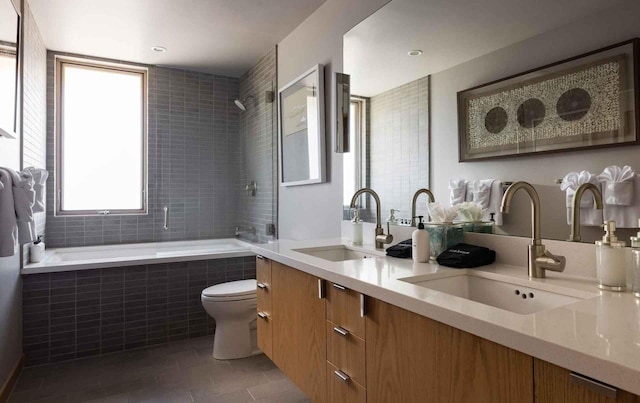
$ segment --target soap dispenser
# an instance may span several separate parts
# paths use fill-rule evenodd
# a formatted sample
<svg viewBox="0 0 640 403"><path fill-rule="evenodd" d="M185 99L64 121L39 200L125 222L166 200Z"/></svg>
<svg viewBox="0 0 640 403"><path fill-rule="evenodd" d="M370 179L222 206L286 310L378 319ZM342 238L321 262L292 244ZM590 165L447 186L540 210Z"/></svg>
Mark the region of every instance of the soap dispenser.
<svg viewBox="0 0 640 403"><path fill-rule="evenodd" d="M390 214L387 220L387 223L393 225L397 225L398 222L395 216L395 213L400 211L395 209L390 209Z"/></svg>
<svg viewBox="0 0 640 403"><path fill-rule="evenodd" d="M638 298L640 298L640 232L638 232L636 236L631 238L631 248L632 260L631 264L632 276L633 294ZM640 228L640 218L638 221L638 225Z"/></svg>
<svg viewBox="0 0 640 403"><path fill-rule="evenodd" d="M625 243L618 240L615 234L616 226L616 221L606 221L604 225L605 234L601 241L596 241L596 265L597 277L600 289L611 291L624 291L626 288L626 268Z"/></svg>
<svg viewBox="0 0 640 403"><path fill-rule="evenodd" d="M430 255L430 247L429 234L426 230L424 225L422 221L424 216L416 216L419 220L418 228L412 234L412 258L414 262L421 263L425 263L429 261Z"/></svg>
<svg viewBox="0 0 640 403"><path fill-rule="evenodd" d="M362 222L359 217L359 213L358 209L354 209L354 216L352 220L351 219L352 225L352 244L354 245L361 246L363 242L363 226Z"/></svg>

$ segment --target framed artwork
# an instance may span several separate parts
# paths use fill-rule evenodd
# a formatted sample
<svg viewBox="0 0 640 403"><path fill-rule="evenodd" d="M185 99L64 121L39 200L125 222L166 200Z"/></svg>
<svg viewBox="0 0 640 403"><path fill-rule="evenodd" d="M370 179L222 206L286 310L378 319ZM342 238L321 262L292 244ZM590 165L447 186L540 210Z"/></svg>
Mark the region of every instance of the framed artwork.
<svg viewBox="0 0 640 403"><path fill-rule="evenodd" d="M279 129L280 177L282 186L290 186L320 183L325 182L325 159L324 100L324 73L323 65L318 64L279 90Z"/></svg>
<svg viewBox="0 0 640 403"><path fill-rule="evenodd" d="M627 41L496 81L458 92L459 161L464 162L545 153L636 144L640 144L638 124L640 120L638 70L638 47L640 40L632 39Z"/></svg>

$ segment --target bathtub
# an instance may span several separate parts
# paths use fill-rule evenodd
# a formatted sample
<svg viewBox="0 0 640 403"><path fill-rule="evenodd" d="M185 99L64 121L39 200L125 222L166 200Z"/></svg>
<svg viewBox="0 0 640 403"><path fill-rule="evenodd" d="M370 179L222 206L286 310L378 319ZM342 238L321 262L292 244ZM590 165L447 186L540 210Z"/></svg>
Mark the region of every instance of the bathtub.
<svg viewBox="0 0 640 403"><path fill-rule="evenodd" d="M118 267L172 262L202 260L251 256L255 255L251 250L251 244L233 238L228 239L221 239L186 241L145 243L61 248L48 249L42 262L28 264L22 270L22 274L32 274L102 268L118 266Z"/></svg>

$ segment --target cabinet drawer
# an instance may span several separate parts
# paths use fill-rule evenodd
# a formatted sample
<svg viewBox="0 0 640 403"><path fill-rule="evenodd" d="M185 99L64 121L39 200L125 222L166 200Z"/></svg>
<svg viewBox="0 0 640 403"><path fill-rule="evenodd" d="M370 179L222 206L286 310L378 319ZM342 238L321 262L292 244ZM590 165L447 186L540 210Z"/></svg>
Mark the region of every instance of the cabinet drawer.
<svg viewBox="0 0 640 403"><path fill-rule="evenodd" d="M365 341L351 333L344 334L346 330L327 320L327 359L332 365L348 374L354 381L362 386L366 387L365 364Z"/></svg>
<svg viewBox="0 0 640 403"><path fill-rule="evenodd" d="M273 352L272 308L271 285L272 266L270 260L261 256L257 256L256 273L258 286L257 291L257 329L258 347L270 358L272 358Z"/></svg>
<svg viewBox="0 0 640 403"><path fill-rule="evenodd" d="M365 340L365 319L361 315L361 294L357 292L341 286L341 285L329 282L326 289L327 301L327 319L332 322L344 328L353 334Z"/></svg>
<svg viewBox="0 0 640 403"><path fill-rule="evenodd" d="M366 403L366 390L351 379L344 380L336 374L337 368L327 362L327 403Z"/></svg>

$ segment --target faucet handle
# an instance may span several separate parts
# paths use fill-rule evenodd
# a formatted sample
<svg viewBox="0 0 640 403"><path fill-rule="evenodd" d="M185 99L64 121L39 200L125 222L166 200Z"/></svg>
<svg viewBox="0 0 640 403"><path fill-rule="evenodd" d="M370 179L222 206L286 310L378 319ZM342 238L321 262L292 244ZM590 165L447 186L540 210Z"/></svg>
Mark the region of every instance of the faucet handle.
<svg viewBox="0 0 640 403"><path fill-rule="evenodd" d="M555 255L545 249L544 255L537 257L535 260L538 267L548 270L559 272L563 272L565 268L566 264L566 257L558 255Z"/></svg>

